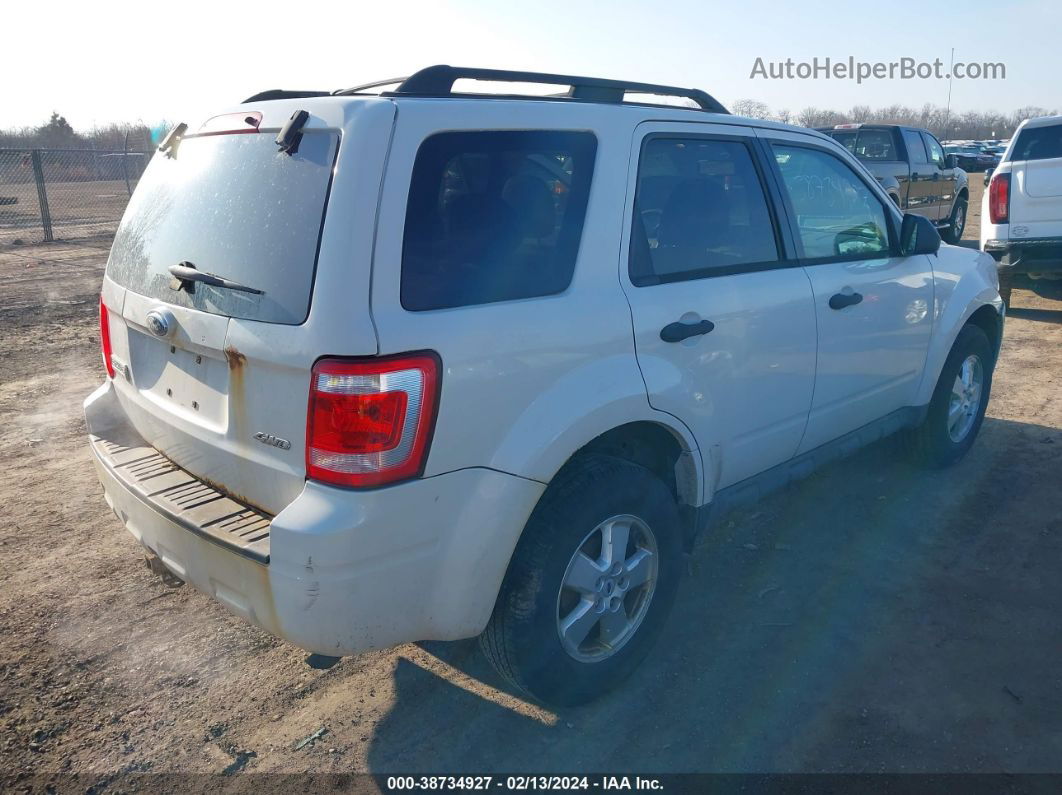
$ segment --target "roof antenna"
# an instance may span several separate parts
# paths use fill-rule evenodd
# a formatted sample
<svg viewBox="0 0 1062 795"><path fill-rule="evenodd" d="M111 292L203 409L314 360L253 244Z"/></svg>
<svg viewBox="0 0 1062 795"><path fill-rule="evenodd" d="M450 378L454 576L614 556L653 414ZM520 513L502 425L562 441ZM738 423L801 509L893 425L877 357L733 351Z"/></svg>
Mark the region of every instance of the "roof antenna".
<svg viewBox="0 0 1062 795"><path fill-rule="evenodd" d="M292 155L296 153L302 137L302 131L311 114L304 110L295 111L282 128L275 139L280 151Z"/></svg>
<svg viewBox="0 0 1062 795"><path fill-rule="evenodd" d="M184 122L178 124L170 131L159 145L158 150L170 158L175 158L177 154L177 149L188 127Z"/></svg>

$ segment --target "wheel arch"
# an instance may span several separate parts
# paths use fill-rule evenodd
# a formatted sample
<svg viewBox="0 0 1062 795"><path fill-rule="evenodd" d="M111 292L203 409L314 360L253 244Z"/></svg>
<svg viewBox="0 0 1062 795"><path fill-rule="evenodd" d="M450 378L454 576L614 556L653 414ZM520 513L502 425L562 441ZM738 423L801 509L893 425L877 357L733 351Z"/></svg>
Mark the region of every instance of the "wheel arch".
<svg viewBox="0 0 1062 795"><path fill-rule="evenodd" d="M934 300L934 331L927 354L926 363L916 405L925 405L929 403L944 364L962 328L969 323L974 323L987 333L993 351L997 356L1003 333L1002 299L999 297L995 262L988 254L972 252L961 247L942 247L934 260L936 294Z"/></svg>

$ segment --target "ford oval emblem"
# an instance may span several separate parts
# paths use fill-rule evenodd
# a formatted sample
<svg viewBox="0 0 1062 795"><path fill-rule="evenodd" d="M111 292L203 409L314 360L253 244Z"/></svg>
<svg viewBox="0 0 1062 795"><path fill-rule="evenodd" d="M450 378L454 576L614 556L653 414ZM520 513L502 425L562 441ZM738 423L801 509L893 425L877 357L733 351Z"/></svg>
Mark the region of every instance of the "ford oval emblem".
<svg viewBox="0 0 1062 795"><path fill-rule="evenodd" d="M146 323L150 331L156 336L161 338L169 335L171 328L171 318L168 313L157 310L151 310L146 317Z"/></svg>

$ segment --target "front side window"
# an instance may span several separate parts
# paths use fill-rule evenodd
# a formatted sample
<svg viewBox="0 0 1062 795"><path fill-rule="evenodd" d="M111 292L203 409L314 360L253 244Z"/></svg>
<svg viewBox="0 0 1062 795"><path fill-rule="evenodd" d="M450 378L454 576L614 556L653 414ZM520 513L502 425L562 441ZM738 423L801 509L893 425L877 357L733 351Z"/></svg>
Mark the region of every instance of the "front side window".
<svg viewBox="0 0 1062 795"><path fill-rule="evenodd" d="M729 273L778 261L779 252L766 198L747 145L741 142L712 139L656 137L645 143L639 164L630 253L629 271L632 284L642 286Z"/></svg>
<svg viewBox="0 0 1062 795"><path fill-rule="evenodd" d="M887 255L890 247L885 209L880 201L850 167L837 157L820 150L782 144L772 144L785 190L796 218L804 255L807 259L836 258L860 259Z"/></svg>
<svg viewBox="0 0 1062 795"><path fill-rule="evenodd" d="M414 166L405 221L401 276L401 301L404 309L418 311L482 304L554 294L564 291L571 282L583 227L596 151L596 138L589 132L532 131L441 132L426 139L419 149Z"/></svg>
<svg viewBox="0 0 1062 795"><path fill-rule="evenodd" d="M942 148L935 138L927 134L923 134L923 138L928 150L931 162L941 168L944 168L944 153Z"/></svg>

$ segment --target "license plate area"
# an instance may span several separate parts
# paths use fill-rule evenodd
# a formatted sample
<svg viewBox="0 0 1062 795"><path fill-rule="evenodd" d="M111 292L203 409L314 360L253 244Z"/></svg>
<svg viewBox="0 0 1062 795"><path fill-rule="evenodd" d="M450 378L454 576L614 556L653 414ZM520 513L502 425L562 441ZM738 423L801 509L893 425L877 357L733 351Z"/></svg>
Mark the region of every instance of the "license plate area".
<svg viewBox="0 0 1062 795"><path fill-rule="evenodd" d="M224 433L227 423L229 371L225 359L208 353L185 349L167 341L154 338L131 328L129 334L131 375L134 386L143 397L163 409Z"/></svg>

